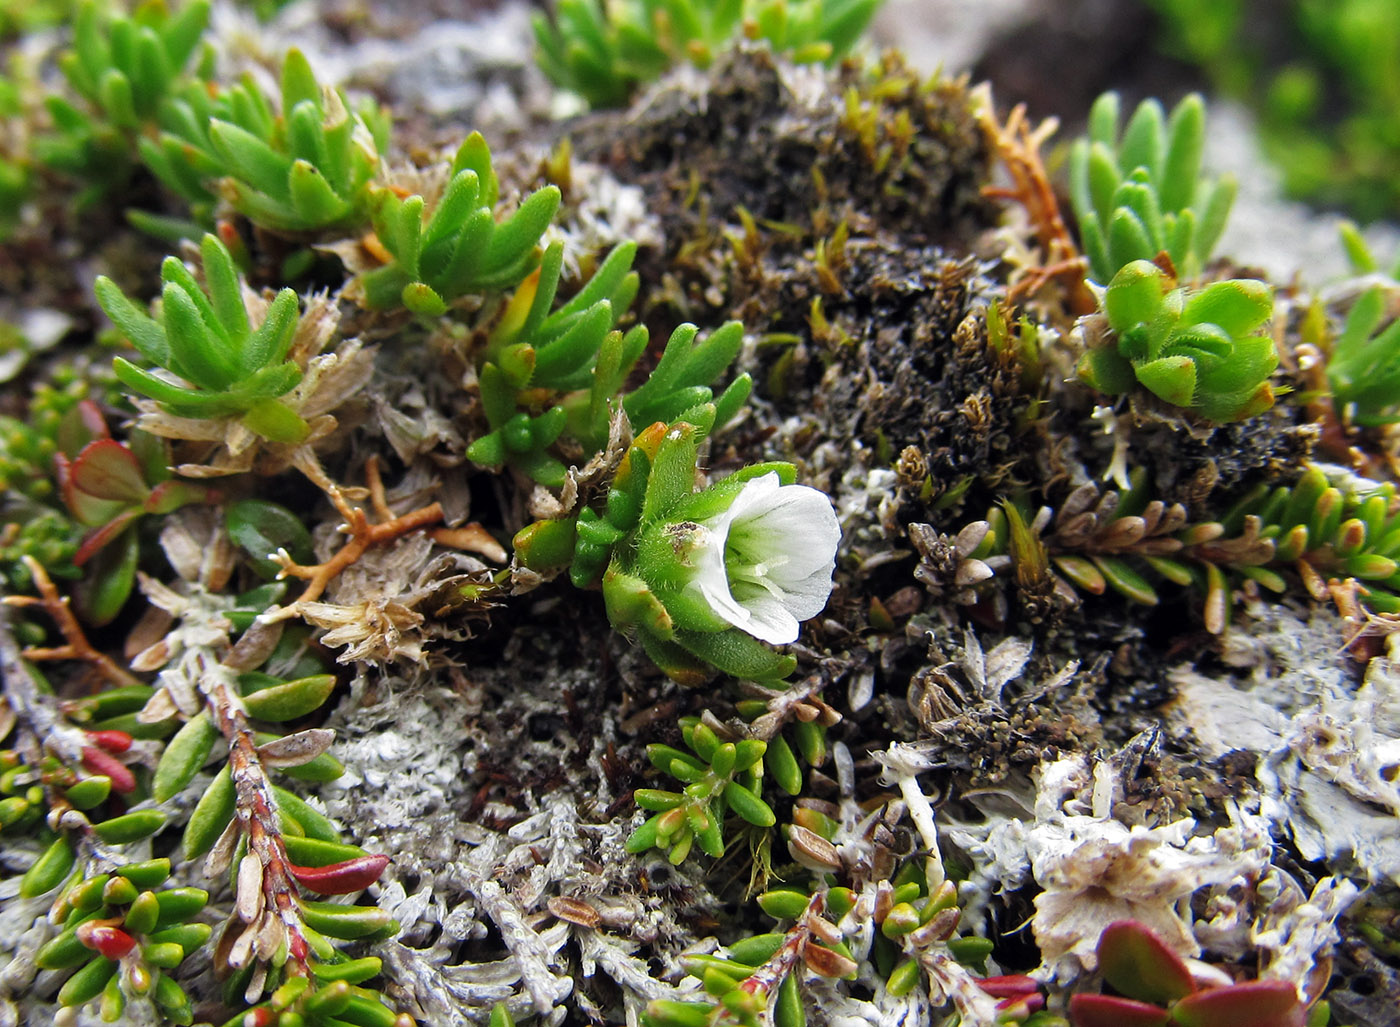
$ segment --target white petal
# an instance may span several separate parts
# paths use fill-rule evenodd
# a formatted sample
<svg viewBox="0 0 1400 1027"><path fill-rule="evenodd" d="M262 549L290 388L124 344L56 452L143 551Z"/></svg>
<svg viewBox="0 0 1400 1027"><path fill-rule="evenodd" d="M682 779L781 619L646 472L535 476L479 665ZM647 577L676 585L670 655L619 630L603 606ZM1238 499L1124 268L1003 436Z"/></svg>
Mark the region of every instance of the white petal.
<svg viewBox="0 0 1400 1027"><path fill-rule="evenodd" d="M709 533L708 544L696 552L697 572L689 587L696 588L720 619L768 643L785 645L797 639L800 621L820 614L829 597L840 530L831 502L822 492L807 486L784 486L775 472L745 482L728 509L702 523ZM737 562L735 567L725 565L726 554Z"/></svg>
<svg viewBox="0 0 1400 1027"><path fill-rule="evenodd" d="M731 594L727 581L722 580L719 587L715 587L712 581L698 579L691 584L697 588L716 615L731 625L752 634L751 625L752 615L745 605L740 604Z"/></svg>
<svg viewBox="0 0 1400 1027"><path fill-rule="evenodd" d="M796 640L799 633L799 622L786 603L767 595L757 595L745 600L743 605L751 616L748 623L735 625L764 642L776 645L788 644Z"/></svg>
<svg viewBox="0 0 1400 1027"><path fill-rule="evenodd" d="M798 621L803 621L819 615L827 604L832 588L833 563L829 561L805 578L798 580L789 580L781 582L784 593L784 605Z"/></svg>

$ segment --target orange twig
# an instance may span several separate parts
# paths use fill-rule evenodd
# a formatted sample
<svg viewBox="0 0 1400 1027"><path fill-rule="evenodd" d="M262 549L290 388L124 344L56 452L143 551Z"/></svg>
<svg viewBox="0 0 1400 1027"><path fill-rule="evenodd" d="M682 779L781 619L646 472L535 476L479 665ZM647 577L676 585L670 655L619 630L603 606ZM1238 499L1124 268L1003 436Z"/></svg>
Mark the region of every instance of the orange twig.
<svg viewBox="0 0 1400 1027"><path fill-rule="evenodd" d="M77 660L91 663L102 676L115 686L121 687L142 683L140 679L92 646L71 610L69 597L61 595L42 565L31 556L25 555L22 559L33 578L40 595L36 597L13 595L3 597L3 604L16 607L39 606L52 619L65 639L65 645L53 647L28 647L21 653L24 658L33 661Z"/></svg>
<svg viewBox="0 0 1400 1027"><path fill-rule="evenodd" d="M283 552L273 557L281 566L279 577L296 577L308 581L304 591L287 610L292 610L300 603L316 600L335 577L358 560L371 546L383 544L443 520L443 510L437 501L401 516L394 516L388 507L375 456L366 461L365 471L371 506L380 523L370 524L364 511L351 505L342 490L332 484L326 493L344 520L339 530L348 535L350 539L329 560L317 565L301 565L294 562Z"/></svg>
<svg viewBox="0 0 1400 1027"><path fill-rule="evenodd" d="M1049 118L1033 129L1028 123L1024 103L1010 110L1004 124L999 122L988 102L980 113L981 125L1014 183L1009 187L989 186L983 188L984 196L1017 202L1027 211L1042 253L1042 265L1027 269L1027 277L1007 290L1009 300L1034 292L1053 279L1060 279L1068 293L1067 305L1073 314L1088 314L1097 309L1097 303L1085 283L1086 261L1080 254L1061 214L1058 202L1040 156L1040 147L1058 128L1057 119Z"/></svg>

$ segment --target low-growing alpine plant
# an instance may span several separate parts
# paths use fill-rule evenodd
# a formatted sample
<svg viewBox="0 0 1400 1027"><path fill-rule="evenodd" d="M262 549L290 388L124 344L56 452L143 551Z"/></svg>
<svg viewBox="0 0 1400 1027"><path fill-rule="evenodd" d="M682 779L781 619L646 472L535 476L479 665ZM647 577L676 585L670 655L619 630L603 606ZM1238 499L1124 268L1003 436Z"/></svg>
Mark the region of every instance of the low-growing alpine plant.
<svg viewBox="0 0 1400 1027"><path fill-rule="evenodd" d="M536 26L545 70L595 103L619 102L676 60L707 67L731 38L766 41L778 55L736 53L735 66L792 83L840 82L810 157L812 206L787 224L724 206L702 163L676 208L650 211L669 235L681 210L707 238L635 242L617 224L594 245L588 179L632 145L631 133L581 175L493 154L476 132L454 147L394 146L385 113L317 80L298 50L267 66L281 82L217 80L203 3L83 15L67 65L75 98L53 116L85 175L106 151L163 214L128 218L179 247L143 293L138 261L96 281L116 366L78 322L54 353L27 353L15 372L41 385L1 421L0 836L28 866L7 891L26 929L0 1003L36 1015L253 1027L404 1027L441 1018L444 981L463 1023L631 1019L657 1027L804 1027L856 1008L865 1021L1099 1027L1104 1012L1207 1027L1255 999L1292 1026L1304 1005L1287 983L1182 984L1179 959L1134 977L1113 960L1152 947L1139 930L1111 927L1098 953L1111 994L1091 974L1043 983L986 910L984 850L960 835L965 762L977 762L1015 798L1040 754L1097 743L1098 695L1051 726L1031 706L1071 690L1026 691L1065 644L1039 627L1074 590L1161 602L1148 575L1199 588L1211 632L1224 631L1234 595L1300 578L1312 596L1348 597L1379 623L1400 609L1400 533L1392 485L1357 491L1330 468L1263 485L1213 521L1147 495L1145 466L1121 495L1076 480L1059 514L1026 512L1042 441L1088 467L1094 441L1052 432L1074 317L1085 313L1081 381L1152 418L1160 431L1204 433L1274 403L1271 290L1259 281L1209 281L1204 269L1230 193L1200 178L1201 101L1141 108L1121 135L1107 99L1073 162L1089 284L1027 129L983 135L963 83L912 75L897 59L793 74L781 61L826 62L846 52L879 0L564 1ZM956 174L942 196L977 224L999 197L1040 203L1042 257L1008 250L1006 265L872 243L871 226L918 194L934 164ZM949 322L906 353L953 344L941 373L978 379L961 406L931 403L921 377L905 411L879 408L909 383L885 377L885 336L865 336L871 283ZM1333 398L1359 444L1377 445L1388 418L1390 330L1365 296L1330 354ZM953 539L915 524L912 560L898 529L911 512L937 521L994 488L1012 495ZM443 785L435 806L389 824L361 811L418 773ZM380 743L409 736L395 705L424 698L447 715L410 759ZM1012 625L998 591L1014 575L1035 645L1008 637L982 653L977 634ZM957 477L945 484L920 448L951 419ZM61 197L40 161L20 232ZM1018 158L1016 190L984 189L991 149ZM849 423L823 416L854 380L863 407ZM957 612L944 598L973 607L960 653L944 653ZM891 178L870 209L850 168ZM756 402L752 375L780 343ZM1226 432L1275 430L1283 415ZM580 964L619 984L593 989ZM1074 303L1049 298L1073 275ZM606 801L583 778L606 774ZM758 909L738 907L744 877Z"/></svg>
<svg viewBox="0 0 1400 1027"><path fill-rule="evenodd" d="M1235 195L1235 181L1227 176L1213 182L1201 177L1201 159L1205 137L1205 103L1197 93L1184 98L1166 118L1156 99L1142 102L1121 132L1118 94L1109 91L1098 98L1089 115L1089 136L1074 143L1070 156L1071 197L1092 279L1106 285L1120 269L1135 260L1154 260L1163 251L1169 255L1179 279L1188 281L1200 273L1220 236Z"/></svg>
<svg viewBox="0 0 1400 1027"><path fill-rule="evenodd" d="M343 92L320 85L303 53L291 48L282 62L279 105L275 106L250 79L226 88L201 79L166 97L160 111L158 136L143 137L138 145L142 159L163 184L190 203L197 220L208 226L218 200L267 230L291 234L355 230L369 220L372 188L380 169L380 153L388 142L388 117L371 104L353 106Z"/></svg>
<svg viewBox="0 0 1400 1027"><path fill-rule="evenodd" d="M533 16L541 69L558 85L582 95L594 108L626 104L635 90L683 60L706 68L726 43L741 38L764 41L798 63L830 61L843 55L860 35L883 0L671 0L557 0L552 18L540 12Z"/></svg>
<svg viewBox="0 0 1400 1027"><path fill-rule="evenodd" d="M416 313L431 316L443 314L448 303L470 293L496 292L515 286L529 273L538 257L536 246L557 211L561 197L557 186L547 186L529 195L509 218L498 223L495 208L500 192L487 144L479 133L472 133L460 146L450 166L448 183L429 215L422 195L401 198L391 187L376 188L372 200L372 221L378 241L388 257L384 266L363 272L359 281L366 305L375 310L402 305ZM543 306L547 311L555 282L550 284Z"/></svg>
<svg viewBox="0 0 1400 1027"><path fill-rule="evenodd" d="M1176 287L1169 275L1147 260L1135 260L1116 272L1104 295L1103 308L1112 333L1092 342L1079 363L1079 376L1086 384L1108 395L1126 394L1139 385L1166 402L1212 421L1234 421L1256 416L1274 405L1274 391L1267 380L1279 363L1275 344L1266 327L1272 315L1272 290L1257 279L1216 282L1199 289Z"/></svg>
<svg viewBox="0 0 1400 1027"><path fill-rule="evenodd" d="M828 499L812 488L795 484L796 469L790 464L755 464L697 492L695 482L699 446L714 421L714 407L707 406L700 422L657 422L639 436L619 468L603 511L586 510L575 519L538 522L521 531L515 542L518 559L538 571L568 567L576 585L600 581L609 619L618 629L635 634L651 658L677 681L697 685L716 669L740 678L762 681L780 680L790 674L796 661L767 647L796 641L799 622L819 614L829 597L840 530Z"/></svg>
<svg viewBox="0 0 1400 1027"><path fill-rule="evenodd" d="M177 376L175 381L139 367L123 357L115 358L115 372L122 382L177 416L200 418L233 417L257 435L278 442L299 442L309 430L306 422L282 398L301 381L304 369L286 358L296 332L299 309L295 292L284 287L268 306L260 325L251 324L241 281L227 248L214 236L206 235L200 247L206 284L202 286L178 258L168 257L162 266L163 283L159 320L149 317L109 279L100 276L95 287L103 309L153 367Z"/></svg>

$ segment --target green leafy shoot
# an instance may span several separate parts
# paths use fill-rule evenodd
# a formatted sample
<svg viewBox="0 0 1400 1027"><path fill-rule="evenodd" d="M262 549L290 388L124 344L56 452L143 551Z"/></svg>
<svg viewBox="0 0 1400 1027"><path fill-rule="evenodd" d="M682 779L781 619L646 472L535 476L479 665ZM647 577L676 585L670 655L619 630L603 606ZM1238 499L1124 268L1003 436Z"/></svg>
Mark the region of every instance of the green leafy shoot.
<svg viewBox="0 0 1400 1027"><path fill-rule="evenodd" d="M1264 329L1272 314L1272 290L1257 280L1227 280L1193 291L1174 287L1161 268L1143 259L1129 263L1114 276L1104 296L1104 310L1113 332L1105 344L1088 349L1079 363L1079 376L1086 384L1108 395L1122 395L1139 385L1170 404L1187 409L1210 421L1235 421L1255 416L1272 406L1275 397L1268 380L1279 360L1272 336Z"/></svg>
<svg viewBox="0 0 1400 1027"><path fill-rule="evenodd" d="M75 18L72 49L60 56L59 65L66 79L88 107L85 111L57 94L45 99L54 130L35 139L35 152L42 163L90 182L94 193L124 181L130 169L132 141L153 124L162 103L174 91L198 45L209 18L208 0L193 0L173 15L163 2L141 3L132 15L110 12L107 5L89 1L81 6ZM203 63L208 64L213 53L207 50Z"/></svg>
<svg viewBox="0 0 1400 1027"><path fill-rule="evenodd" d="M435 317L445 311L448 303L467 294L507 289L519 284L538 262L537 247L562 198L557 187L548 185L525 198L511 217L497 221L498 184L487 145L479 133L473 133L461 145L451 166L449 184L429 216L422 196L401 197L390 188L377 189L373 203L372 222L378 238L393 262L365 273L359 278L365 304L373 310L403 306L418 314Z"/></svg>
<svg viewBox="0 0 1400 1027"><path fill-rule="evenodd" d="M1079 224L1082 245L1090 263L1090 278L1101 284L1108 283L1119 270L1134 260L1155 260L1162 251L1169 255L1180 280L1194 279L1204 267L1224 227L1237 188L1229 175L1213 183L1202 177L1200 168L1205 135L1205 107L1198 93L1185 97L1166 118L1157 100L1143 101L1120 134L1118 95L1110 91L1098 97L1090 113L1088 137L1077 141L1071 149L1069 174L1072 205Z"/></svg>
<svg viewBox="0 0 1400 1027"><path fill-rule="evenodd" d="M578 93L593 107L625 106L635 90L683 60L707 68L719 50L738 38L762 40L800 64L838 59L856 42L882 0L628 0L619 4L599 0L558 0L553 19L541 13L533 16L540 68L558 85Z"/></svg>
<svg viewBox="0 0 1400 1027"><path fill-rule="evenodd" d="M771 828L776 822L775 814L761 798L761 763L767 745L760 740L721 741L713 730L696 718L684 718L682 730L690 753L659 744L648 745L648 758L657 769L681 780L686 786L682 792L638 788L633 797L639 806L654 813L629 837L627 850L636 854L654 848L665 850L672 865L682 863L696 844L710 857L718 858L724 854L723 824L730 811L757 828Z"/></svg>
<svg viewBox="0 0 1400 1027"><path fill-rule="evenodd" d="M140 156L161 182L191 203L197 216L207 221L214 199L219 198L256 225L275 232L295 234L332 230L353 231L369 221L371 184L380 167L380 154L389 141L387 117L372 105L354 109L341 91L320 85L301 51L290 49L282 65L279 113L250 77L224 91L196 81L161 107L159 138L140 141Z"/></svg>
<svg viewBox="0 0 1400 1027"><path fill-rule="evenodd" d="M60 67L71 86L98 109L109 123L126 131L136 131L154 117L162 100L196 49L209 18L210 6L207 0L192 0L177 14L172 14L164 3L143 3L129 17L120 13L105 17L107 7L91 1L82 5L74 23L73 49L60 57Z"/></svg>
<svg viewBox="0 0 1400 1027"><path fill-rule="evenodd" d="M1394 261L1388 268L1382 269L1380 261L1365 240L1356 224L1349 220L1343 220L1338 227L1340 241L1353 273L1359 276L1378 273L1383 274L1393 280L1400 281L1400 253L1396 254Z"/></svg>
<svg viewBox="0 0 1400 1027"><path fill-rule="evenodd" d="M612 416L620 405L635 435L653 423L713 417L721 424L735 416L749 395L752 379L742 374L715 400L711 386L737 356L743 337L742 325L731 321L696 344L697 328L686 324L675 329L649 379L632 392L624 394L625 384L646 351L649 335L644 325L623 332L614 325L627 313L638 288L638 277L631 269L637 246L631 242L617 245L574 296L549 314L559 286L563 257L562 245L553 243L505 305L490 334L478 378L488 432L470 444L466 453L472 461L489 466L509 465L545 486L558 487L564 481L565 465L547 451L562 437L579 444L587 455L601 450L607 443Z"/></svg>
<svg viewBox="0 0 1400 1027"><path fill-rule="evenodd" d="M209 896L201 888L160 888L170 873L169 858L122 864L113 871L80 878L58 899L60 931L36 953L35 964L66 979L57 996L60 1006L77 1007L96 1001L104 1021L119 1021L129 1002L153 1001L166 1023L192 1024L193 1012L190 1000L174 978L175 968L210 939L211 927L196 920ZM116 822L156 811L147 809L97 826L99 832Z"/></svg>
<svg viewBox="0 0 1400 1027"><path fill-rule="evenodd" d="M1400 320L1392 320L1385 327L1387 290L1377 286L1363 294L1350 311L1343 330L1334 343L1326 364L1326 372L1337 414L1353 424L1372 427L1400 422Z"/></svg>
<svg viewBox="0 0 1400 1027"><path fill-rule="evenodd" d="M118 356L113 368L124 385L158 402L162 408L175 416L206 419L234 417L257 435L275 442L300 442L309 426L293 409L280 399L302 380L302 368L286 358L298 324L298 300L292 289L283 288L268 306L265 318L256 327L251 323L240 280L227 248L213 235L206 235L201 246L207 292L178 258L168 257L162 267L163 290L158 320L147 315L107 277L98 277L95 288L102 308L147 362L177 378L156 375Z"/></svg>

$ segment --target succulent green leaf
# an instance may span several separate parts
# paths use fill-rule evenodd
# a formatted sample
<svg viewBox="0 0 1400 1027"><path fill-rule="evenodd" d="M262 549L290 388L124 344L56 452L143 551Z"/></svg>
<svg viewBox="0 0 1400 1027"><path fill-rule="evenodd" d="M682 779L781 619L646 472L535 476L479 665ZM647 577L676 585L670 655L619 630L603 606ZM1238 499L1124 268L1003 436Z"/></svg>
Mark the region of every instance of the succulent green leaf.
<svg viewBox="0 0 1400 1027"><path fill-rule="evenodd" d="M235 808L235 788L231 778L229 769L226 765L216 776L191 813L183 839L183 851L186 859L194 859L210 849L233 817Z"/></svg>
<svg viewBox="0 0 1400 1027"><path fill-rule="evenodd" d="M1150 391L1171 404L1183 407L1191 406L1196 393L1196 365L1189 356L1170 356L1134 365L1134 372L1139 382Z"/></svg>
<svg viewBox="0 0 1400 1027"><path fill-rule="evenodd" d="M292 720L305 715L319 708L329 697L335 686L335 675L319 674L260 689L244 696L244 704L250 716L258 719L276 722Z"/></svg>
<svg viewBox="0 0 1400 1027"><path fill-rule="evenodd" d="M206 714L201 712L187 722L167 744L156 767L151 795L159 802L165 802L179 792L192 780L208 759L219 733Z"/></svg>

